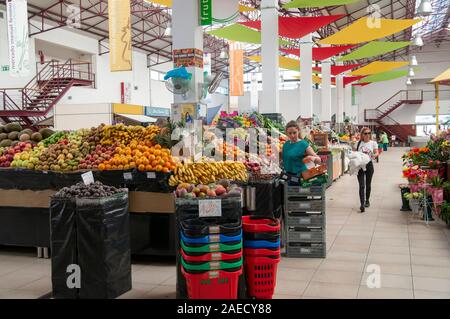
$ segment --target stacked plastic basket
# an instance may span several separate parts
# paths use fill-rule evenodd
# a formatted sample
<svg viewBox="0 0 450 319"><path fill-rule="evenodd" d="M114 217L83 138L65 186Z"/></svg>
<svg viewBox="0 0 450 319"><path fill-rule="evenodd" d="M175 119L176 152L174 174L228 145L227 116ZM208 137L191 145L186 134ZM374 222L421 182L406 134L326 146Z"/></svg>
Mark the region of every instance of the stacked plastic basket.
<svg viewBox="0 0 450 319"><path fill-rule="evenodd" d="M181 269L182 273L186 280L187 288L189 299L237 299L239 277L242 273L243 258L242 241L242 224L240 219L212 220L207 221L197 218L183 220L180 225L180 237Z"/></svg>
<svg viewBox="0 0 450 319"><path fill-rule="evenodd" d="M247 292L249 296L259 299L271 299L274 293L276 282L277 267L280 260L280 224L278 220L270 219L254 219L250 216L243 216L244 244L244 260L247 284Z"/></svg>

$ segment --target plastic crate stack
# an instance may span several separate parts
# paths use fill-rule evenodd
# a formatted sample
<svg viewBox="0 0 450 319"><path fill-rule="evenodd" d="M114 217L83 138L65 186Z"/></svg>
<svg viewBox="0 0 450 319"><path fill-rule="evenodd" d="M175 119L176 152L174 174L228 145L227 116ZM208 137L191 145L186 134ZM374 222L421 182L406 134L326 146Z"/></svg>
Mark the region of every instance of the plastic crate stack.
<svg viewBox="0 0 450 319"><path fill-rule="evenodd" d="M274 219L269 219L253 218L250 216L243 216L244 243L244 256L245 272L247 284L247 294L251 297L259 299L271 299L274 293L276 284L277 266L280 260L280 224L278 220Z"/></svg>
<svg viewBox="0 0 450 319"><path fill-rule="evenodd" d="M239 278L242 273L243 258L242 243L242 226L241 219L205 219L193 218L184 220L180 224L180 237L181 271L186 280L187 290L189 299L237 299Z"/></svg>
<svg viewBox="0 0 450 319"><path fill-rule="evenodd" d="M291 186L285 183L285 210L286 216L284 224L285 230L285 244L287 257L295 257L326 258L326 217L325 212L326 208L325 193L325 189L324 185L318 186L312 186L308 188L304 188L300 186Z"/></svg>

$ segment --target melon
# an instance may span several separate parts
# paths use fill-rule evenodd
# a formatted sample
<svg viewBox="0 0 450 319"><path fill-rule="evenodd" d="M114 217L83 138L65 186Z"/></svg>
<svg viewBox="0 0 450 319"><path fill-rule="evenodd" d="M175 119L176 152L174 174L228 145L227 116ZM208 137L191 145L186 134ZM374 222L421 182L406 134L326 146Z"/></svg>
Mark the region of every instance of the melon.
<svg viewBox="0 0 450 319"><path fill-rule="evenodd" d="M25 142L30 140L30 135L25 133L23 134L21 134L19 139L21 142Z"/></svg>
<svg viewBox="0 0 450 319"><path fill-rule="evenodd" d="M18 140L18 138L19 132L15 131L11 132L8 135L8 139L13 140Z"/></svg>
<svg viewBox="0 0 450 319"><path fill-rule="evenodd" d="M12 132L18 132L22 131L22 127L19 123L15 122L14 123L10 123L6 124L4 128L7 133Z"/></svg>
<svg viewBox="0 0 450 319"><path fill-rule="evenodd" d="M36 132L31 135L31 140L36 141L34 142L39 142L43 139L42 135L38 132Z"/></svg>
<svg viewBox="0 0 450 319"><path fill-rule="evenodd" d="M4 131L4 126L2 125L0 125L0 133L3 133Z"/></svg>
<svg viewBox="0 0 450 319"><path fill-rule="evenodd" d="M8 134L6 133L0 133L0 141L4 140L8 138Z"/></svg>
<svg viewBox="0 0 450 319"><path fill-rule="evenodd" d="M19 139L22 134L27 134L31 136L33 133L34 132L30 129L29 128L22 130L19 134Z"/></svg>
<svg viewBox="0 0 450 319"><path fill-rule="evenodd" d="M7 147L11 146L12 142L11 140L7 139L4 140L0 142L0 147Z"/></svg>
<svg viewBox="0 0 450 319"><path fill-rule="evenodd" d="M46 128L42 128L44 129L39 130L39 132L42 136L43 139L45 139L49 137L55 133L53 130Z"/></svg>
<svg viewBox="0 0 450 319"><path fill-rule="evenodd" d="M11 146L13 147L17 145L17 144L21 142L18 140L15 141L12 141Z"/></svg>

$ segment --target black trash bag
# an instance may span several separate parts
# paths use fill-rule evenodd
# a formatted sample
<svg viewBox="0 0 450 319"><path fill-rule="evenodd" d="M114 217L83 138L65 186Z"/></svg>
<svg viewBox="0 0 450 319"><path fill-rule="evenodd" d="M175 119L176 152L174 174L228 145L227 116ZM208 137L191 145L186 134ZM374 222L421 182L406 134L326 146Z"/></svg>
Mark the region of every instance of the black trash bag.
<svg viewBox="0 0 450 319"><path fill-rule="evenodd" d="M0 171L0 189L9 189L32 190L38 190L57 189L55 182L55 173L46 171L47 172L21 169L3 168Z"/></svg>
<svg viewBox="0 0 450 319"><path fill-rule="evenodd" d="M79 262L82 272L80 294L80 298L84 299L91 298L115 298L130 290L132 285L131 280L131 258L128 204L128 194L122 193L107 198L97 199L77 199L77 239Z"/></svg>
<svg viewBox="0 0 450 319"><path fill-rule="evenodd" d="M137 170L133 172L133 179L132 183L128 188L131 186L134 191L149 192L166 193L170 192L171 187L169 185L169 179L171 175L170 173L156 172L141 172Z"/></svg>
<svg viewBox="0 0 450 319"><path fill-rule="evenodd" d="M78 265L77 239L76 218L76 205L75 200L54 197L51 201L50 214L50 244L52 255L51 261L52 271L52 283L53 297L59 299L77 299L79 296L79 289L73 288L68 288L67 281L69 275L67 271L68 266L74 264Z"/></svg>

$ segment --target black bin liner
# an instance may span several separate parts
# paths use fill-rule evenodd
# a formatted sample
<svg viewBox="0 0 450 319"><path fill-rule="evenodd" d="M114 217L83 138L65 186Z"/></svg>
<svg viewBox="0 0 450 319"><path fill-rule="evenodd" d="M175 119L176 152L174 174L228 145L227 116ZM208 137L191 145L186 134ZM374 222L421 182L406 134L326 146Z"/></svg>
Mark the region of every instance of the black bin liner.
<svg viewBox="0 0 450 319"><path fill-rule="evenodd" d="M278 179L275 179L271 181L253 182L248 185L256 188L256 204L255 211L250 212L250 215L259 217L260 218L277 218L277 213L282 205L282 197L283 195L282 190L283 188L281 184Z"/></svg>
<svg viewBox="0 0 450 319"><path fill-rule="evenodd" d="M52 222L52 278L55 298L77 298L88 299L92 298L101 299L118 297L131 289L131 258L128 203L128 196L125 192L107 198L97 199L78 199L74 201L56 198L52 198L51 210ZM78 264L81 269L81 287L70 294L63 290L68 289L66 285L67 276L66 269L69 264Z"/></svg>
<svg viewBox="0 0 450 319"><path fill-rule="evenodd" d="M6 168L2 168L0 171L0 189L8 189L31 190L41 190L54 189L56 188L55 177L55 172L47 172L22 169Z"/></svg>

